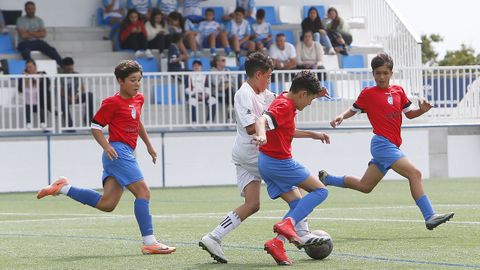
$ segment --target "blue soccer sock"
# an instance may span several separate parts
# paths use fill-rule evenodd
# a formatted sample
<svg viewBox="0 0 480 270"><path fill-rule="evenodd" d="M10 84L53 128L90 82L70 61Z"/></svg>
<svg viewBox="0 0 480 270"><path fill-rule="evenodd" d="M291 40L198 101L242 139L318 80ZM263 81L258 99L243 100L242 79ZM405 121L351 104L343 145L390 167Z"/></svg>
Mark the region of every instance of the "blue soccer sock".
<svg viewBox="0 0 480 270"><path fill-rule="evenodd" d="M432 216L435 214L430 201L427 195L425 194L418 199L416 201L417 206L419 207L425 220L427 220Z"/></svg>
<svg viewBox="0 0 480 270"><path fill-rule="evenodd" d="M232 50L230 46L226 47L225 46L224 50L227 56L231 53Z"/></svg>
<svg viewBox="0 0 480 270"><path fill-rule="evenodd" d="M301 199L297 199L297 200L292 201L288 203L288 204L290 208L288 212L284 215L283 219L284 219L289 216L292 210L297 206Z"/></svg>
<svg viewBox="0 0 480 270"><path fill-rule="evenodd" d="M142 236L144 236L153 235L153 231L152 218L149 212L149 201L145 199L136 199L134 203L134 211Z"/></svg>
<svg viewBox="0 0 480 270"><path fill-rule="evenodd" d="M345 187L345 180L344 182L345 176L334 176L329 174L325 179L325 184L328 185L339 187Z"/></svg>
<svg viewBox="0 0 480 270"><path fill-rule="evenodd" d="M300 200L294 209L290 211L287 217L291 217L296 224L302 220L306 217L312 212L314 208L320 204L327 198L328 194L328 190L325 188L321 188L311 192L301 199Z"/></svg>
<svg viewBox="0 0 480 270"><path fill-rule="evenodd" d="M67 194L66 195L75 200L83 204L86 204L90 206L95 208L98 202L102 196L97 192L91 189L78 188L78 187L71 186Z"/></svg>

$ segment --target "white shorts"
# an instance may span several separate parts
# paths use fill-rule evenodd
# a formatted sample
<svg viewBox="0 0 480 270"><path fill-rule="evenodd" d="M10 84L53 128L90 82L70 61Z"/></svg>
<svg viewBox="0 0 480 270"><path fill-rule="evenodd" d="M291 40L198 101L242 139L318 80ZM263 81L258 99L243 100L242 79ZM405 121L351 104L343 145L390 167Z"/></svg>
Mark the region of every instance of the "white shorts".
<svg viewBox="0 0 480 270"><path fill-rule="evenodd" d="M261 181L261 179L257 164L241 164L235 163L236 170L237 176L237 184L240 191L240 195L245 198L244 190L245 188L250 182L255 181Z"/></svg>

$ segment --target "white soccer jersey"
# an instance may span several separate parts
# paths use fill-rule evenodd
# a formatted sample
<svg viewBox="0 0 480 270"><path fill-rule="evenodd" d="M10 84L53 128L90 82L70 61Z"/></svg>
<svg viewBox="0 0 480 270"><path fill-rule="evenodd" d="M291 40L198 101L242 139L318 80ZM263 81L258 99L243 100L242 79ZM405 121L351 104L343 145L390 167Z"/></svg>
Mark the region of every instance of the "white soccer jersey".
<svg viewBox="0 0 480 270"><path fill-rule="evenodd" d="M257 119L261 116L275 98L274 94L268 90L267 90L257 95L250 85L245 81L236 93L234 98L235 104L235 113L237 129L236 137L232 152L232 159L234 163L241 165L251 165L256 168L256 165L258 157L258 149L255 145L251 143L253 136L247 134L246 127L255 123Z"/></svg>

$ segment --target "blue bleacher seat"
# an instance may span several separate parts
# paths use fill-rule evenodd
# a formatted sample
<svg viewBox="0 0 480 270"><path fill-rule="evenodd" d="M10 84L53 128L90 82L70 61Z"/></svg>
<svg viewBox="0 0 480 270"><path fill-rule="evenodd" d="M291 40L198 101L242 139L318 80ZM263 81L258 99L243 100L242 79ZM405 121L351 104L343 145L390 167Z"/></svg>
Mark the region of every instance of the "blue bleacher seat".
<svg viewBox="0 0 480 270"><path fill-rule="evenodd" d="M362 80L361 85L361 87L362 89L367 87L376 86L376 82L373 80Z"/></svg>
<svg viewBox="0 0 480 270"><path fill-rule="evenodd" d="M205 16L205 10L209 8L213 9L214 11L215 16L214 17L216 22L222 22L222 18L224 15L224 8L219 6L214 6L216 7L211 6L213 7L203 7L202 10L202 16Z"/></svg>
<svg viewBox="0 0 480 270"><path fill-rule="evenodd" d="M187 70L191 71L192 69L192 64L194 60L200 60L202 64L202 70L205 71L210 71L211 67L210 63L210 59L207 57L198 57L196 58L189 58L187 62Z"/></svg>
<svg viewBox="0 0 480 270"><path fill-rule="evenodd" d="M296 41L293 32L290 30L272 30L273 41L274 40L275 42L276 36L278 33L282 33L285 34L286 41L294 45L295 46L297 42Z"/></svg>
<svg viewBox="0 0 480 270"><path fill-rule="evenodd" d="M11 59L7 59L8 69L8 74L23 74L23 73L25 69L26 61L24 60Z"/></svg>
<svg viewBox="0 0 480 270"><path fill-rule="evenodd" d="M277 25L282 24L277 18L276 10L275 10L274 6L258 6L257 9L264 9L265 11L265 21L270 23L272 25Z"/></svg>
<svg viewBox="0 0 480 270"><path fill-rule="evenodd" d="M246 56L240 56L239 59L239 70L244 70L245 68Z"/></svg>
<svg viewBox="0 0 480 270"><path fill-rule="evenodd" d="M162 85L157 85L155 89L155 95L154 99L156 104L176 104L180 103L177 97L177 92L175 84L174 85L172 81L172 85L169 87L166 83Z"/></svg>
<svg viewBox="0 0 480 270"><path fill-rule="evenodd" d="M13 42L11 36L7 33L2 33L4 34L0 34L0 54L16 54L16 51L13 45Z"/></svg>
<svg viewBox="0 0 480 270"><path fill-rule="evenodd" d="M322 19L324 18L326 14L325 7L322 5L317 5L313 6L304 6L303 11L303 18L309 17L308 16L308 11L311 7L315 7L317 9L320 19Z"/></svg>
<svg viewBox="0 0 480 270"><path fill-rule="evenodd" d="M159 72L159 69L158 64L155 58L137 58L136 61L142 66L143 72L143 73L150 72Z"/></svg>
<svg viewBox="0 0 480 270"><path fill-rule="evenodd" d="M346 56L341 56L340 60L341 64L341 68L365 68L364 56L362 55L350 55Z"/></svg>

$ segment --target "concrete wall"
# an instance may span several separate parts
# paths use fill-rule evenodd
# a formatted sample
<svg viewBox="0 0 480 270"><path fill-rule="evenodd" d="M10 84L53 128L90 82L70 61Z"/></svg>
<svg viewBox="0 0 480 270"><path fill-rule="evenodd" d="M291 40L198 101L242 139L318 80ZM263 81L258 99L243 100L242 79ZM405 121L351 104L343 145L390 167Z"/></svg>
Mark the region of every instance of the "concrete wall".
<svg viewBox="0 0 480 270"><path fill-rule="evenodd" d="M166 133L163 140L165 159L162 163L162 134L151 134L151 139L158 152L159 159L154 166L142 142L138 141L137 158L146 180L153 187L161 187L165 179L165 186L178 186L236 184L235 170L231 161L231 150L234 140L235 132L206 132L202 133ZM431 129L405 129L403 133L404 142L402 149L410 159L422 172L425 178L434 177L480 177L480 128L463 128L461 132L452 128L435 128ZM328 145L308 139L294 139L293 150L294 157L313 173L321 169L325 169L333 174L350 174L361 176L370 160L369 143L371 136L371 130L329 130L332 144ZM2 183L0 192L21 191L34 191L48 183L48 142L46 137L30 137L16 138L0 137L0 169L2 173ZM101 189L101 149L90 135L74 135L72 136L52 136L50 144L51 175L52 180L61 175L68 176L75 185ZM395 172L389 172L385 179L402 179ZM446 148L434 136L446 136L441 142L447 144ZM431 150L445 148L445 152Z"/></svg>

